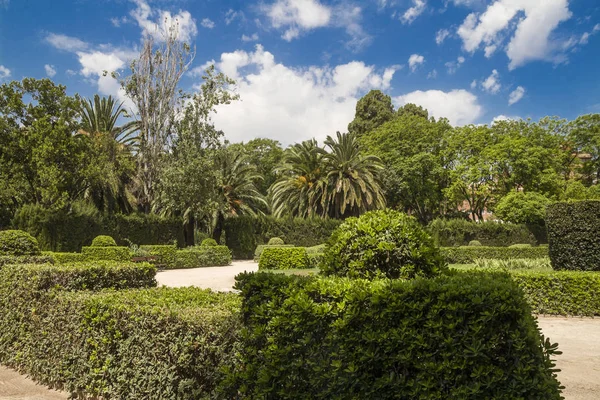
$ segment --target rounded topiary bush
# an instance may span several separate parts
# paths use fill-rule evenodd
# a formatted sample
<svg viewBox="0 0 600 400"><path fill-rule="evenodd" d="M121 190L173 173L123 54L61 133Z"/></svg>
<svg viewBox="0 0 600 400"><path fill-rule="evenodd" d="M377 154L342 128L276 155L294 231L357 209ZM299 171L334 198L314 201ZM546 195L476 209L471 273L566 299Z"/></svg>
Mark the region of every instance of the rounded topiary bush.
<svg viewBox="0 0 600 400"><path fill-rule="evenodd" d="M117 246L117 245L114 239L110 236L105 235L101 235L94 238L91 245L93 247L106 247Z"/></svg>
<svg viewBox="0 0 600 400"><path fill-rule="evenodd" d="M477 240L471 240L468 245L469 246L473 247L474 246L482 246L481 242Z"/></svg>
<svg viewBox="0 0 600 400"><path fill-rule="evenodd" d="M325 275L345 276L353 278L413 278L418 276L431 277L437 275L446 269L446 262L430 236L414 218L393 210L371 211L358 218L349 218L337 229L333 233L326 248L321 265L321 273Z"/></svg>
<svg viewBox="0 0 600 400"><path fill-rule="evenodd" d="M282 238L276 237L274 237L269 240L268 245L284 245L285 243Z"/></svg>
<svg viewBox="0 0 600 400"><path fill-rule="evenodd" d="M216 246L219 244L215 240L211 238L207 238L202 241L201 244L202 247L211 247Z"/></svg>
<svg viewBox="0 0 600 400"><path fill-rule="evenodd" d="M0 231L0 255L13 255L17 256L26 255L37 255L41 254L37 239L28 233L20 230L6 230L4 231Z"/></svg>

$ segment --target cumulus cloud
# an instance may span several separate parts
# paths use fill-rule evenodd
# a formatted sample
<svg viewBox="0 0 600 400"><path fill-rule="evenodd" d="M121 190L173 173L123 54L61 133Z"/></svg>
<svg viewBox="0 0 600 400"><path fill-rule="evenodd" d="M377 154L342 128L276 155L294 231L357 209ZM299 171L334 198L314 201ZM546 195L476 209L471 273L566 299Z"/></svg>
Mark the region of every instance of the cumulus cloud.
<svg viewBox="0 0 600 400"><path fill-rule="evenodd" d="M556 62L564 60L564 43L551 37L553 32L561 22L569 19L572 15L568 8L568 0L496 0L488 6L484 13L470 13L458 29L457 33L462 40L464 50L472 53L483 47L486 57L491 57L499 47L504 47L509 60L509 69L513 69L535 60L547 60ZM510 38L505 46L506 38Z"/></svg>
<svg viewBox="0 0 600 400"><path fill-rule="evenodd" d="M448 74L454 74L460 67L465 61L465 57L459 56L456 61L451 61L444 63L447 68Z"/></svg>
<svg viewBox="0 0 600 400"><path fill-rule="evenodd" d="M338 131L346 131L348 123L353 119L357 100L370 89L388 90L397 67L389 67L381 70L357 61L335 66L312 66L304 68L291 67L277 62L273 54L265 50L261 45L257 45L253 53L240 50L222 54L218 62L210 61L206 64L214 63L219 70L236 79L238 83L237 90L241 97L240 101L218 107L214 120L216 127L224 131L228 139L235 141L247 140L257 136L272 138L287 144L316 137L319 141Z"/></svg>
<svg viewBox="0 0 600 400"><path fill-rule="evenodd" d="M410 68L412 72L415 72L418 67L422 64L423 64L425 60L423 56L418 54L412 54L409 58L408 63Z"/></svg>
<svg viewBox="0 0 600 400"><path fill-rule="evenodd" d="M428 110L430 115L439 118L447 118L452 125L458 126L473 123L481 116L483 108L479 103L477 96L463 89L457 89L446 92L440 90L416 91L393 98L394 102L397 106L401 106L410 103L422 106Z"/></svg>
<svg viewBox="0 0 600 400"><path fill-rule="evenodd" d="M54 66L52 65L46 64L44 67L46 75L51 78L55 76L57 72Z"/></svg>
<svg viewBox="0 0 600 400"><path fill-rule="evenodd" d="M442 30L437 31L436 35L435 40L438 45L441 45L444 41L450 34L449 30L445 29L440 29Z"/></svg>
<svg viewBox="0 0 600 400"><path fill-rule="evenodd" d="M497 122L503 121L518 120L522 119L521 117L515 116L510 116L502 115L502 114L493 118L491 123L492 125Z"/></svg>
<svg viewBox="0 0 600 400"><path fill-rule="evenodd" d="M406 24L410 24L419 16L425 11L426 5L426 0L412 0L413 6L408 9L404 12L400 18L402 22Z"/></svg>
<svg viewBox="0 0 600 400"><path fill-rule="evenodd" d="M11 70L2 65L0 65L0 80L5 79L11 76Z"/></svg>
<svg viewBox="0 0 600 400"><path fill-rule="evenodd" d="M433 79L437 78L437 74L438 74L436 69L432 70L432 71L428 73L427 78L428 79Z"/></svg>
<svg viewBox="0 0 600 400"><path fill-rule="evenodd" d="M489 77L485 79L485 80L481 82L482 89L492 94L494 94L498 93L501 88L501 85L499 79L499 75L498 70L494 69Z"/></svg>
<svg viewBox="0 0 600 400"><path fill-rule="evenodd" d="M174 26L177 29L178 39L184 42L190 42L197 34L196 22L188 11L181 10L174 15L167 11L151 8L149 4L143 0L132 0L138 7L130 12L131 17L135 20L141 29L144 36L151 36L158 41L164 41L165 37L165 33L169 32Z"/></svg>
<svg viewBox="0 0 600 400"><path fill-rule="evenodd" d="M201 26L205 28L212 29L215 27L215 23L211 20L208 18L203 18L201 22Z"/></svg>
<svg viewBox="0 0 600 400"><path fill-rule="evenodd" d="M72 52L85 50L90 46L85 42L77 38L61 34L50 33L46 35L44 40L48 43L57 49Z"/></svg>
<svg viewBox="0 0 600 400"><path fill-rule="evenodd" d="M236 11L232 9L230 9L226 12L225 17L225 22L227 26L237 19L244 20L245 18L243 11Z"/></svg>
<svg viewBox="0 0 600 400"><path fill-rule="evenodd" d="M244 34L243 34L241 38L242 41L246 42L250 42L259 40L259 37L257 33L255 33L249 36Z"/></svg>
<svg viewBox="0 0 600 400"><path fill-rule="evenodd" d="M508 102L509 106L514 104L521 100L523 97L525 93L525 88L521 87L523 86L518 86L515 90L510 93Z"/></svg>
<svg viewBox="0 0 600 400"><path fill-rule="evenodd" d="M115 17L110 19L111 23L116 27L119 27L128 22L129 22L129 20L126 15L121 17Z"/></svg>

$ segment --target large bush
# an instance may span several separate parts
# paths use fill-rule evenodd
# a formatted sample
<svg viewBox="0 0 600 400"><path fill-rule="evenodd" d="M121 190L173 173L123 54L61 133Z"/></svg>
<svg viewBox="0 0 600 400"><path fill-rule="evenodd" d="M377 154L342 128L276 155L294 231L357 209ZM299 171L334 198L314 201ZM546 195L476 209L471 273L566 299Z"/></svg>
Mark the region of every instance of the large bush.
<svg viewBox="0 0 600 400"><path fill-rule="evenodd" d="M353 278L366 278L370 279L378 277L397 278L412 278L418 276L430 277L439 274L445 267L445 262L439 251L434 245L432 239L415 219L397 211L389 210L369 212L358 218L348 218L332 235L325 250L321 267L321 272L326 275L347 276Z"/></svg>
<svg viewBox="0 0 600 400"><path fill-rule="evenodd" d="M259 273L238 275L237 287L243 295L242 315L244 324L241 368L237 368L227 385L231 398L324 399L560 399L560 390L551 358L557 348L541 337L531 311L520 290L507 274L467 273L413 281L389 280L311 279Z"/></svg>
<svg viewBox="0 0 600 400"><path fill-rule="evenodd" d="M0 256L7 255L12 256L35 255L39 255L40 251L38 243L36 239L28 233L20 230L7 230L3 231L0 231Z"/></svg>
<svg viewBox="0 0 600 400"><path fill-rule="evenodd" d="M269 246L264 249L260 258L258 266L259 270L275 270L298 269L305 269L311 267L306 249L302 247L277 247Z"/></svg>
<svg viewBox="0 0 600 400"><path fill-rule="evenodd" d="M451 264L469 264L474 262L478 259L536 259L548 256L548 248L543 246L533 247L496 247L474 246L465 246L461 247L448 247L440 249L441 253L447 262Z"/></svg>
<svg viewBox="0 0 600 400"><path fill-rule="evenodd" d="M557 270L575 270L600 271L600 201L596 200L575 202L560 202L549 206L547 210L547 224L549 244L549 252L553 267Z"/></svg>
<svg viewBox="0 0 600 400"><path fill-rule="evenodd" d="M429 224L427 229L434 239L436 245L443 247L466 246L470 241L475 240L479 241L483 246L507 246L518 243L527 243L536 244L536 234L538 227L534 233L530 226L507 223L486 222L478 223L460 219L452 219L448 220L436 219ZM544 232L539 232L539 241L544 242Z"/></svg>
<svg viewBox="0 0 600 400"><path fill-rule="evenodd" d="M530 192L511 192L502 198L495 207L494 214L499 218L507 222L519 224L529 224L544 225L546 213L546 207L552 202L546 197L540 193Z"/></svg>

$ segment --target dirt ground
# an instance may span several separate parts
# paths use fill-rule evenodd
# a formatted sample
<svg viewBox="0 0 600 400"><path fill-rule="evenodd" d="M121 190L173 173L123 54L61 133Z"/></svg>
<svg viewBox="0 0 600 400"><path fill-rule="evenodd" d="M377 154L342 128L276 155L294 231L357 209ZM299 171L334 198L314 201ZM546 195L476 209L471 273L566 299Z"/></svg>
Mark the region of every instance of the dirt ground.
<svg viewBox="0 0 600 400"><path fill-rule="evenodd" d="M539 324L543 333L554 342L559 342L559 349L564 353L557 357L558 368L562 370L559 374L559 379L566 388L563 394L567 400L595 400L600 399L600 318L568 318L539 316ZM163 271L158 273L157 278L159 284L172 287L194 286L222 291L231 291L234 283L234 277L240 272L257 270L257 264L250 261L235 262L230 267L220 267ZM37 384L24 376L10 369L0 366L0 400L67 400L67 394L51 390Z"/></svg>

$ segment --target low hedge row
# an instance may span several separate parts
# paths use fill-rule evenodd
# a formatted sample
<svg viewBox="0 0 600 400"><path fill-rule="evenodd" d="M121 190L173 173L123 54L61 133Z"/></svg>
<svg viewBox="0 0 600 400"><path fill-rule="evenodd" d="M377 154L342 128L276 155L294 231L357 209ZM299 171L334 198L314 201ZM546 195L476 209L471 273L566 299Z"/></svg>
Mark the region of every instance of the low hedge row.
<svg viewBox="0 0 600 400"><path fill-rule="evenodd" d="M81 253L84 259L89 261L100 260L115 261L119 261L123 262L131 260L131 255L130 251L128 247L120 246L108 246L104 247L94 246L84 246Z"/></svg>
<svg viewBox="0 0 600 400"><path fill-rule="evenodd" d="M168 269L175 269L192 268L216 266L225 266L231 264L232 254L227 246L197 246L181 250L177 250L172 264L164 266Z"/></svg>
<svg viewBox="0 0 600 400"><path fill-rule="evenodd" d="M174 244L172 245L144 245L140 246L140 249L147 252L151 256L155 257L155 261L153 262L157 267L162 268L170 268L174 264L176 259L177 248Z"/></svg>
<svg viewBox="0 0 600 400"><path fill-rule="evenodd" d="M236 287L243 295L242 316L244 326L240 356L241 368L235 369L225 385L230 398L325 399L441 399L456 398L561 399L552 358L557 346L542 338L523 294L507 273L475 273L471 272L429 279L416 279L410 282L398 280L350 280L346 278L313 279L261 273L239 275Z"/></svg>
<svg viewBox="0 0 600 400"><path fill-rule="evenodd" d="M67 264L79 262L86 262L86 257L81 253L56 252L43 252L43 254L47 256L52 258L56 264Z"/></svg>
<svg viewBox="0 0 600 400"><path fill-rule="evenodd" d="M296 247L295 245L291 244L283 244L279 245L258 245L255 250L254 255L254 261L257 262L260 260L261 255L263 252L265 248L287 248Z"/></svg>
<svg viewBox="0 0 600 400"><path fill-rule="evenodd" d="M5 265L14 264L50 264L55 262L54 256L47 254L39 255L9 256L0 256L0 268Z"/></svg>
<svg viewBox="0 0 600 400"><path fill-rule="evenodd" d="M539 227L529 227L522 224L500 223L491 221L478 223L462 219L436 219L427 226L427 230L433 238L437 246L444 247L463 246L474 240L479 242L484 246L507 246L520 243L528 243L535 244L537 235L537 242L542 243L546 241L544 229Z"/></svg>
<svg viewBox="0 0 600 400"><path fill-rule="evenodd" d="M548 256L548 247L543 246L533 247L506 247L465 246L461 247L444 247L440 249L447 262L451 264L467 264L472 263L477 259L507 259L511 258L520 259L525 259L542 258Z"/></svg>
<svg viewBox="0 0 600 400"><path fill-rule="evenodd" d="M263 251L258 264L259 270L275 270L298 269L305 269L312 266L305 247L267 247Z"/></svg>

